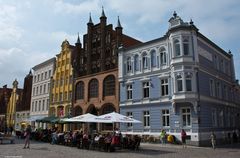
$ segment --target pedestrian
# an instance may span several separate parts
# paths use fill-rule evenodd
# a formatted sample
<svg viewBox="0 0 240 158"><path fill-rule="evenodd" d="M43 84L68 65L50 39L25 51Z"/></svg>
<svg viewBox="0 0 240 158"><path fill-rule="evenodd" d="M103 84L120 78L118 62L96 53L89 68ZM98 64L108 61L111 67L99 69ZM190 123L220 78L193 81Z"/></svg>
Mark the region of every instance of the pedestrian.
<svg viewBox="0 0 240 158"><path fill-rule="evenodd" d="M25 139L25 144L23 148L23 149L30 148L30 137L31 131L31 127L32 126L28 125L24 133Z"/></svg>
<svg viewBox="0 0 240 158"><path fill-rule="evenodd" d="M181 137L183 148L186 148L186 139L187 135L184 129L182 129L181 133Z"/></svg>
<svg viewBox="0 0 240 158"><path fill-rule="evenodd" d="M210 136L212 148L215 149L216 147L216 136L214 132L212 131Z"/></svg>
<svg viewBox="0 0 240 158"><path fill-rule="evenodd" d="M161 143L164 144L166 144L166 131L163 129L160 134Z"/></svg>

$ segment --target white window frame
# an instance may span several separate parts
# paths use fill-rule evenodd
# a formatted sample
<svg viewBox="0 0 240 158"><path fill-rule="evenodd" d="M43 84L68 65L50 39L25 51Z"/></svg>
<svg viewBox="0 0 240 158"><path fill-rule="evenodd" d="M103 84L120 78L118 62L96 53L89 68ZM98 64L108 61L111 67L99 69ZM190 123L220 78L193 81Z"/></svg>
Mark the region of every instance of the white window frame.
<svg viewBox="0 0 240 158"><path fill-rule="evenodd" d="M148 61L148 57L146 53L144 53L142 57L142 68L143 70L147 70L148 68L148 63L149 65Z"/></svg>
<svg viewBox="0 0 240 158"><path fill-rule="evenodd" d="M167 78L161 78L160 83L161 81L161 96L169 96L169 79ZM162 93L163 91L164 93L165 94Z"/></svg>
<svg viewBox="0 0 240 158"><path fill-rule="evenodd" d="M142 86L143 94L142 92L143 96L142 94L143 99L146 99L150 97L150 81L144 81L143 83L142 81ZM145 96L145 92L144 94L145 90L149 91L148 92L148 96Z"/></svg>
<svg viewBox="0 0 240 158"><path fill-rule="evenodd" d="M150 127L150 111L143 111L143 123L144 129L149 129Z"/></svg>
<svg viewBox="0 0 240 158"><path fill-rule="evenodd" d="M163 46L161 49L160 47L160 65L166 65L166 61L167 63L166 59L167 61L166 57L167 59L166 54L166 50Z"/></svg>
<svg viewBox="0 0 240 158"><path fill-rule="evenodd" d="M189 37L184 37L183 40L183 55L185 56L189 56L190 54L190 46ZM185 51L185 46L189 47L188 48L187 51L187 55Z"/></svg>
<svg viewBox="0 0 240 158"><path fill-rule="evenodd" d="M168 109L163 109L161 110L162 118L162 125L165 129L166 128L170 127L170 110Z"/></svg>
<svg viewBox="0 0 240 158"><path fill-rule="evenodd" d="M180 39L174 39L173 42L174 53L175 57L177 57L181 56L181 48ZM179 52L175 51L177 50L176 47L177 49L176 45L178 45L179 49ZM178 53L178 54L177 55L177 53Z"/></svg>
<svg viewBox="0 0 240 158"><path fill-rule="evenodd" d="M186 73L185 75L185 79L186 91L191 92L192 90L192 74L190 73ZM190 82L190 86L191 86L189 91L188 88L190 88L186 86L188 85L187 82L188 81Z"/></svg>
<svg viewBox="0 0 240 158"><path fill-rule="evenodd" d="M183 92L183 75L182 74L178 74L176 77L176 84L177 82L176 86L177 84L176 90L177 88L177 92ZM181 82L181 88L182 88L180 91L179 86L179 82Z"/></svg>
<svg viewBox="0 0 240 158"><path fill-rule="evenodd" d="M132 66L131 57L127 57L127 73L131 73L132 71Z"/></svg>
<svg viewBox="0 0 240 158"><path fill-rule="evenodd" d="M133 124L131 123L127 123L127 127L128 129L132 129L133 128ZM133 118L133 113L131 112L127 112L126 115L127 116L131 118Z"/></svg>
<svg viewBox="0 0 240 158"><path fill-rule="evenodd" d="M191 109L190 107L182 107L181 110L181 115L182 127L191 127L192 125L192 121L191 116L192 118ZM186 118L186 125L184 125L184 123L183 118L186 117L185 120ZM190 122L188 122L188 115L190 118ZM185 108L186 112L184 113L183 111ZM190 109L190 112L187 112L188 109Z"/></svg>
<svg viewBox="0 0 240 158"><path fill-rule="evenodd" d="M132 92L133 88L132 90L132 84L127 84L126 86L127 90L126 88L127 92L127 100L132 100Z"/></svg>
<svg viewBox="0 0 240 158"><path fill-rule="evenodd" d="M210 96L213 96L214 98L215 94L215 81L212 79L210 79L209 82L209 86Z"/></svg>

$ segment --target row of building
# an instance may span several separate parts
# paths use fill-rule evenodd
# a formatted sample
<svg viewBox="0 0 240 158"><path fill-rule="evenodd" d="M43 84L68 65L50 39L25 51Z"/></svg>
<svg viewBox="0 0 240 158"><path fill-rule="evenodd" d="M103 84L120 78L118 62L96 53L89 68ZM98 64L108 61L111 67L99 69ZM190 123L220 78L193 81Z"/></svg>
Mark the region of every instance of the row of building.
<svg viewBox="0 0 240 158"><path fill-rule="evenodd" d="M142 42L124 34L119 18L114 30L112 24L107 24L107 19L103 9L99 23L94 25L90 15L87 25L87 32L83 37L83 43L78 36L76 44L71 46L67 40L62 41L61 52L54 57L33 67L31 72L26 76L23 90L17 87L17 81L13 81L13 88L9 89L5 86L0 89L0 116L1 126L14 126L19 129L27 122L37 127L47 128L46 124L34 121L50 116L61 117L72 117L87 113L100 115L115 111L141 121L141 124L119 124L121 131L129 134L158 135L162 129L179 138L181 129L185 129L189 137L188 143L195 145L204 145L208 143L210 132L215 131L218 139L224 141L230 131L240 129L240 86L235 76L233 57L230 51L226 52L202 34L199 31L192 21L184 22L175 12L169 21L169 28L164 36L147 42ZM92 123L85 127L91 130L111 130L113 125ZM70 130L69 125L62 125L63 130ZM76 130L80 126L71 126Z"/></svg>

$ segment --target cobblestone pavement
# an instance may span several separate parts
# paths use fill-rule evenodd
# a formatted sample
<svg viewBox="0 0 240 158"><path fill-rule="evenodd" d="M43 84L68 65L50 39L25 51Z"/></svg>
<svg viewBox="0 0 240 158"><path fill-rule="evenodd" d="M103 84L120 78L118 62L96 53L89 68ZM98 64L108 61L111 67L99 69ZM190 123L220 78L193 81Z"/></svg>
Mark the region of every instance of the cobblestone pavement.
<svg viewBox="0 0 240 158"><path fill-rule="evenodd" d="M222 146L214 150L210 148L194 147L189 146L183 149L180 145L166 145L164 146L160 144L148 144L142 143L139 151L123 150L117 151L113 153L109 153L97 151L89 150L78 149L75 147L70 147L59 145L53 145L46 143L31 141L30 149L23 149L23 140L16 140L16 144L0 144L0 158L78 158L76 157L83 158L142 158L200 158L240 158L240 144L231 145L227 146Z"/></svg>

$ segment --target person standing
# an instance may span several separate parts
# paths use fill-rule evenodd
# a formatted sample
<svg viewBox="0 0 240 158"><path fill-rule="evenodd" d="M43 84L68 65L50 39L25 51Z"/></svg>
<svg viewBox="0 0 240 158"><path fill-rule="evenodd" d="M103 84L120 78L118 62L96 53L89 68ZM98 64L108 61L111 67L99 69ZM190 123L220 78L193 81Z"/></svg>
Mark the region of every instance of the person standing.
<svg viewBox="0 0 240 158"><path fill-rule="evenodd" d="M161 143L164 144L166 144L166 131L164 130L162 130L160 134Z"/></svg>
<svg viewBox="0 0 240 158"><path fill-rule="evenodd" d="M184 129L182 129L181 133L181 137L183 148L186 148L186 139L187 135Z"/></svg>
<svg viewBox="0 0 240 158"><path fill-rule="evenodd" d="M214 132L212 131L210 136L212 148L215 149L216 145L216 136Z"/></svg>
<svg viewBox="0 0 240 158"><path fill-rule="evenodd" d="M31 131L31 127L32 126L28 125L24 134L25 138L25 144L23 148L23 149L30 148L30 137Z"/></svg>

